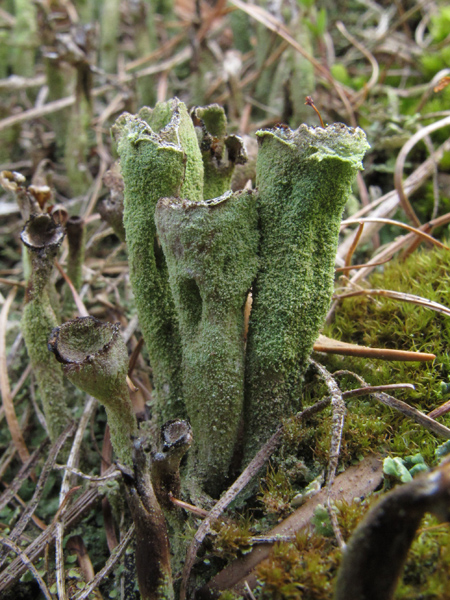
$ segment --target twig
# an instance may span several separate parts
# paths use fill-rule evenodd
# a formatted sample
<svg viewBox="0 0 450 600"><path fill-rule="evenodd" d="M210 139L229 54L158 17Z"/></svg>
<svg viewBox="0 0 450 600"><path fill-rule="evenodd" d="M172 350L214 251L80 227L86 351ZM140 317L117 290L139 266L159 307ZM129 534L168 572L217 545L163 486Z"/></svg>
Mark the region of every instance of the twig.
<svg viewBox="0 0 450 600"><path fill-rule="evenodd" d="M36 509L42 495L44 488L44 486L60 451L67 439L74 433L75 426L73 422L67 427L52 446L50 447L48 457L43 467L32 498L28 503L26 508L12 531L9 535L9 539L15 542L20 536L26 527L31 517Z"/></svg>
<svg viewBox="0 0 450 600"><path fill-rule="evenodd" d="M23 483L35 466L40 457L42 450L49 444L49 439L47 438L42 441L40 445L33 453L28 460L24 463L15 477L3 494L0 497L0 511L8 504L19 490Z"/></svg>
<svg viewBox="0 0 450 600"><path fill-rule="evenodd" d="M450 250L450 248L438 240L434 238L420 229L408 225L399 221L385 218L375 217L366 217L368 218L352 219L347 219L341 222L341 225L360 224L373 222L376 223L391 224L408 230L427 241L443 249ZM362 233L360 233L358 228L355 238L360 239Z"/></svg>
<svg viewBox="0 0 450 600"><path fill-rule="evenodd" d="M404 383L399 384L389 384L376 386L372 386L368 385L357 389L346 391L342 393L343 398L345 399L362 396L385 391L400 389L407 389L414 390L415 388L414 384Z"/></svg>
<svg viewBox="0 0 450 600"><path fill-rule="evenodd" d="M2 544L17 554L20 559L26 567L33 575L38 583L41 590L47 600L53 600L47 587L44 581L41 577L38 571L29 558L21 549L20 547L15 544L15 542L10 539L0 537L0 544Z"/></svg>
<svg viewBox="0 0 450 600"><path fill-rule="evenodd" d="M118 546L114 550L108 559L105 565L95 576L84 589L76 594L71 600L85 600L99 584L103 578L107 576L114 567L123 554L131 540L135 530L134 523L129 529L125 536Z"/></svg>
<svg viewBox="0 0 450 600"><path fill-rule="evenodd" d="M56 470L64 470L70 473L87 480L92 481L100 482L101 481L106 481L110 480L115 479L121 476L121 472L118 470L116 470L111 473L107 475L101 476L94 476L88 475L76 468L70 467L67 465L63 465L55 464L53 468Z"/></svg>
<svg viewBox="0 0 450 600"><path fill-rule="evenodd" d="M327 508L333 528L339 547L343 549L345 545L337 520L336 516L331 506L330 495L332 486L335 478L340 452L340 448L345 417L346 412L346 408L342 393L334 378L325 367L324 367L310 358L311 363L320 374L324 380L331 396L332 412L332 430L326 481L327 493Z"/></svg>
<svg viewBox="0 0 450 600"><path fill-rule="evenodd" d="M25 443L17 418L11 396L9 380L7 369L5 336L8 314L18 288L14 287L10 291L3 305L0 315L0 388L2 401L5 411L5 415L11 435L13 441L21 459L22 463L26 463L30 457L30 455Z"/></svg>
<svg viewBox="0 0 450 600"><path fill-rule="evenodd" d="M361 290L358 290L341 294L334 294L332 298L341 299L362 295L371 296L382 296L394 300L412 303L445 315L450 317L450 308L447 307L441 304L419 296L391 290L375 289L365 289Z"/></svg>

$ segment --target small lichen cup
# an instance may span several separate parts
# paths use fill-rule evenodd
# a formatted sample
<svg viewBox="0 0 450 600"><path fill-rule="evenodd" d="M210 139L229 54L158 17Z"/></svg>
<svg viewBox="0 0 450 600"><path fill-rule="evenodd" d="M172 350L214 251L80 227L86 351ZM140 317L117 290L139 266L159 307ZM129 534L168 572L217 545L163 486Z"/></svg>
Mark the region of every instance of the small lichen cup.
<svg viewBox="0 0 450 600"><path fill-rule="evenodd" d="M119 325L103 322L93 317L89 316L69 321L53 330L48 343L49 350L53 352L57 360L63 364L64 373L72 383L82 390L96 398L105 406L113 447L120 461L127 465L132 465L132 436L137 435L137 425L130 398L126 379L128 371L128 355L126 346L120 334Z"/></svg>

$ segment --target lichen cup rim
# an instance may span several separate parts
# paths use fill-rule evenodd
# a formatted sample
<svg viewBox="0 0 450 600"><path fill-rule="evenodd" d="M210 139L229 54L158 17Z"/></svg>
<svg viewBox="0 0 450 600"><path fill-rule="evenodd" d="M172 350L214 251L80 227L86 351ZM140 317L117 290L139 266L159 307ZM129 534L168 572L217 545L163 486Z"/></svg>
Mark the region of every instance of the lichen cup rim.
<svg viewBox="0 0 450 600"><path fill-rule="evenodd" d="M32 215L25 224L20 236L23 244L32 250L52 249L60 246L65 236L64 230L60 225L56 223L50 215L44 213L42 214Z"/></svg>
<svg viewBox="0 0 450 600"><path fill-rule="evenodd" d="M67 365L71 364L78 365L87 364L91 363L94 359L106 354L120 334L120 323L112 324L108 322L102 321L92 316L86 316L73 319L53 329L48 342L48 347L50 351L54 353L56 360L61 363ZM86 347L86 338L82 339L83 350L76 348L76 342L79 341L73 334L80 330L80 326L91 333L99 332L98 339L94 339L91 344L92 348ZM83 326L89 323L88 327Z"/></svg>

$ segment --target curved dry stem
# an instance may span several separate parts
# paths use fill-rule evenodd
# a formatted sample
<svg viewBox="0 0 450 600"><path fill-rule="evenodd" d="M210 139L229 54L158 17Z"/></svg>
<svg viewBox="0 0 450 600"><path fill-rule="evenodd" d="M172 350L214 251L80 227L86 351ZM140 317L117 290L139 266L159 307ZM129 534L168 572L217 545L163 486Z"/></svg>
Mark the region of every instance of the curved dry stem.
<svg viewBox="0 0 450 600"><path fill-rule="evenodd" d="M407 156L411 150L418 142L431 133L440 129L450 124L450 116L449 116L425 127L414 134L402 148L397 158L394 174L394 181L396 190L402 206L408 217L416 227L420 227L421 223L416 214L405 192L403 184L403 173L405 161Z"/></svg>
<svg viewBox="0 0 450 600"><path fill-rule="evenodd" d="M6 326L9 311L18 289L14 287L10 291L3 305L0 315L0 388L3 406L5 411L5 415L13 442L19 454L22 464L31 458L21 431L12 400L7 368L5 338Z"/></svg>

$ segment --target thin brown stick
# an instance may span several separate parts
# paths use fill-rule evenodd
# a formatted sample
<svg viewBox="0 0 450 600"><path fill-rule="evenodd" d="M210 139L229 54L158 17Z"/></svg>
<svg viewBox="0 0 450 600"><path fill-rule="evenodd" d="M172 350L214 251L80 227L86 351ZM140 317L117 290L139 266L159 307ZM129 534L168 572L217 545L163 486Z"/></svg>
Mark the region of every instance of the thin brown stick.
<svg viewBox="0 0 450 600"><path fill-rule="evenodd" d="M347 356L352 356L381 359L382 360L392 360L409 362L416 361L422 362L431 361L437 357L433 354L411 351L407 351L392 349L374 348L357 345L329 338L320 334L314 345L314 350L318 352L322 352Z"/></svg>
<svg viewBox="0 0 450 600"><path fill-rule="evenodd" d="M345 259L345 267L343 268L350 268L352 259L354 252L355 251L363 232L364 228L364 223L360 221L359 224L355 237Z"/></svg>
<svg viewBox="0 0 450 600"><path fill-rule="evenodd" d="M341 294L335 294L333 298L338 299L342 299L361 295L374 296L382 296L393 300L406 302L416 304L450 317L450 309L444 305L419 296L391 290L375 289L364 289L362 290L358 290Z"/></svg>
<svg viewBox="0 0 450 600"><path fill-rule="evenodd" d="M72 282L62 267L56 259L55 261L55 265L57 269L64 279L66 283L69 287L71 292L80 317L84 317L89 316L89 312L87 310L80 296L74 286Z"/></svg>
<svg viewBox="0 0 450 600"><path fill-rule="evenodd" d="M15 286L10 291L3 305L0 315L0 388L2 401L5 411L5 415L11 435L12 439L21 459L22 463L26 463L29 459L30 455L28 450L19 425L12 400L6 360L6 344L5 340L6 328L9 310L16 295L17 289Z"/></svg>
<svg viewBox="0 0 450 600"><path fill-rule="evenodd" d="M371 267L384 265L385 264L392 260L392 257L388 257L388 258L384 260L379 262L374 263L376 262L367 263L356 265L352 265L341 267L339 267L335 268L335 272L342 272L344 273L348 271L356 270L365 268L369 266Z"/></svg>
<svg viewBox="0 0 450 600"><path fill-rule="evenodd" d="M450 248L435 238L420 229L413 227L402 222L386 218L374 217L366 217L368 218L354 219L347 219L341 222L341 225L357 224L362 224L371 222L376 223L391 224L408 230L414 233L418 236L431 243L443 249L450 250ZM356 237L360 238L363 233L359 233L359 228L356 233Z"/></svg>

